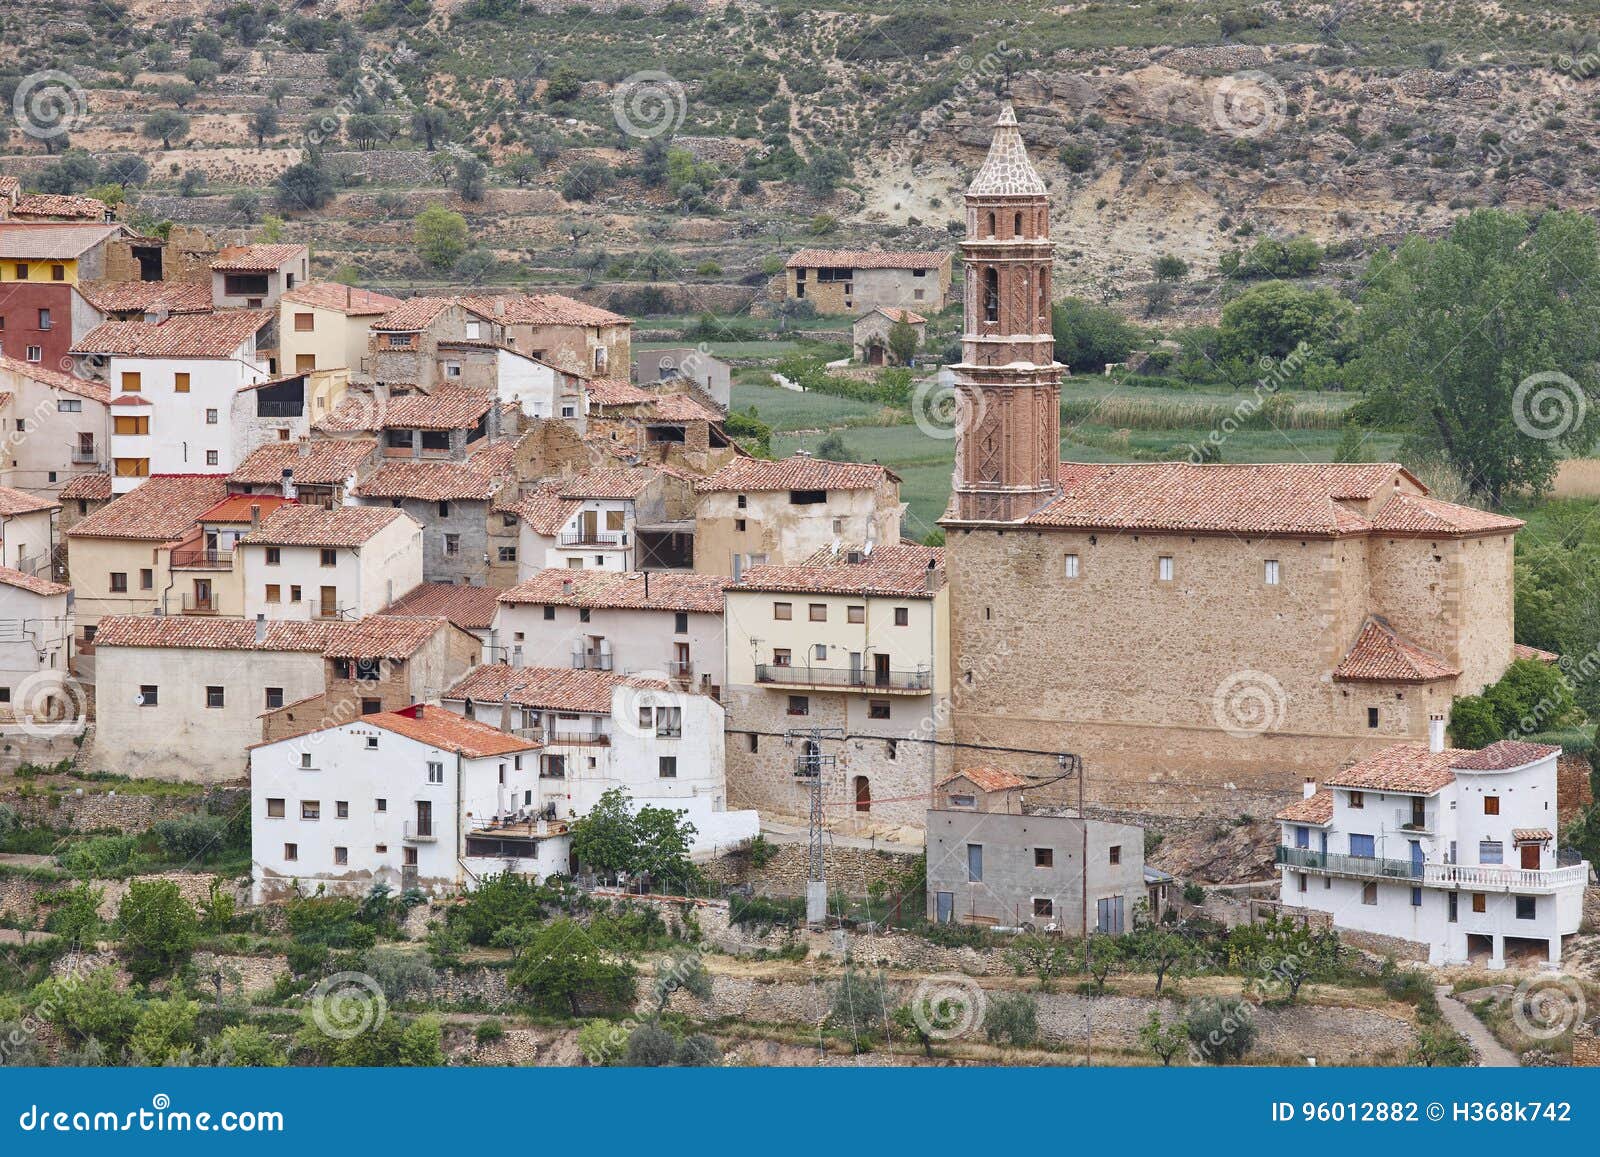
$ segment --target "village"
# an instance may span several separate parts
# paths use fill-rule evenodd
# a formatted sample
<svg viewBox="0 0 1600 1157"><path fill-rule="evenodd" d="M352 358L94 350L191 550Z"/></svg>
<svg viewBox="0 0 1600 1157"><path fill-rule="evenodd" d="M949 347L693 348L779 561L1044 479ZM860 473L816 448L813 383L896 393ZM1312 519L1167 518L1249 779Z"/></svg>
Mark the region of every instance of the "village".
<svg viewBox="0 0 1600 1157"><path fill-rule="evenodd" d="M143 236L96 198L32 193L0 176L0 601L2 915L47 988L66 986L56 942L143 986L181 1025L196 999L237 1000L215 1063L282 1063L284 1033L251 1007L316 1008L328 976L360 973L394 1034L420 1033L434 1062L626 1063L799 1063L890 1048L903 1062L1118 1063L1600 1064L1585 1002L1600 955L1593 867L1563 833L1594 805L1588 754L1545 741L1547 716L1573 714L1562 656L1516 641L1517 517L1439 496L1405 462L1061 461L1063 401L1078 380L1054 349L1050 201L1009 104L997 104L955 252L797 248L772 280L772 298L845 319L854 368L910 367L944 394L956 447L950 497L936 528L913 535L894 468L799 450L777 458L752 442L725 362L702 345L634 350L631 318L562 293L453 292L400 297L319 277L308 243L213 239L196 227ZM132 1007L116 1026L58 1016L28 1055L73 1064L118 1048L145 1064L200 1054L197 1035L151 1029ZM375 1033L298 1045L294 1063L382 1064L404 1042ZM959 359L935 357L927 319L960 303ZM1521 694L1520 726L1487 728L1459 707ZM552 937L586 927L584 954L559 956Z"/></svg>

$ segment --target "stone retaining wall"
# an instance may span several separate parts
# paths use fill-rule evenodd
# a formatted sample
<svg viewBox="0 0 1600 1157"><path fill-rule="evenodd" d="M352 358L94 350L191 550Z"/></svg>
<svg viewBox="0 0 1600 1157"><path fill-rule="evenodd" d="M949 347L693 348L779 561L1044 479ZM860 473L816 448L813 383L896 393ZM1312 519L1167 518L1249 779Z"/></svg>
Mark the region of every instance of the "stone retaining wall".
<svg viewBox="0 0 1600 1157"><path fill-rule="evenodd" d="M707 876L715 883L726 885L749 885L761 893L783 896L803 896L809 872L809 849L804 843L774 845L775 855L766 865L757 868L746 851L731 853L701 865ZM898 877L906 871L913 857L909 854L850 847L828 847L826 854L829 891L841 891L853 896L865 896L874 883L881 883L893 889ZM922 908L923 900L918 896L913 902L915 907Z"/></svg>

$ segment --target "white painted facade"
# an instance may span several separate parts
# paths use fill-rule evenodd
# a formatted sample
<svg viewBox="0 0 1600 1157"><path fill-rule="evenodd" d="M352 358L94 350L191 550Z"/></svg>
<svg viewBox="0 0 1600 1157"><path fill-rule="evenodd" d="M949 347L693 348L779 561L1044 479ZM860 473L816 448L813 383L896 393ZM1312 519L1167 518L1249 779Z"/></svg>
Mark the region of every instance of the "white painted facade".
<svg viewBox="0 0 1600 1157"><path fill-rule="evenodd" d="M545 605L501 602L494 629L513 666L555 666L593 669L688 680L697 690L723 686L725 669L722 615L691 611L597 607L585 608L557 604L548 618Z"/></svg>
<svg viewBox="0 0 1600 1157"><path fill-rule="evenodd" d="M1556 748L1544 754L1499 771L1452 767L1454 781L1430 793L1326 788L1333 796L1331 819L1321 824L1280 819L1281 900L1286 907L1329 912L1335 925L1427 945L1430 963L1452 964L1487 955L1489 969L1505 968L1508 938L1541 951L1551 967L1561 961L1562 937L1578 931L1589 864L1557 865ZM1443 751L1442 720L1434 720L1436 749ZM1549 838L1518 838L1517 832L1549 833Z"/></svg>
<svg viewBox="0 0 1600 1157"><path fill-rule="evenodd" d="M326 619L356 620L376 613L420 584L423 577L422 526L403 512L358 547L284 546L274 547L248 542L238 546L235 557L243 575L245 618L309 620ZM273 550L277 561L269 561Z"/></svg>
<svg viewBox="0 0 1600 1157"><path fill-rule="evenodd" d="M73 624L69 602L69 588L51 583L51 593L39 593L0 579L0 691L4 698L3 706L13 712L42 711L44 696L61 688L60 678L67 670Z"/></svg>
<svg viewBox="0 0 1600 1157"><path fill-rule="evenodd" d="M632 499L583 499L581 507L552 535L540 534L524 518L520 523L518 552L520 581L543 569L554 568L624 571L632 569L635 555L634 533L635 505Z"/></svg>
<svg viewBox="0 0 1600 1157"><path fill-rule="evenodd" d="M91 396L82 385L69 389L56 384L68 375L33 375L0 363L0 391L13 395L0 424L6 430L4 452L0 459L0 482L34 493L53 497L78 474L109 471L109 413L105 400Z"/></svg>
<svg viewBox="0 0 1600 1157"><path fill-rule="evenodd" d="M55 517L59 510L59 503L47 508L29 511L0 518L0 564L29 574L48 578L51 572L50 562L55 538Z"/></svg>
<svg viewBox="0 0 1600 1157"><path fill-rule="evenodd" d="M268 379L266 363L257 360L253 337L227 358L165 358L110 356L107 375L112 391L111 453L114 495L129 492L150 474L229 474L246 449L231 422L235 398L240 389ZM181 375L188 375L186 389Z"/></svg>

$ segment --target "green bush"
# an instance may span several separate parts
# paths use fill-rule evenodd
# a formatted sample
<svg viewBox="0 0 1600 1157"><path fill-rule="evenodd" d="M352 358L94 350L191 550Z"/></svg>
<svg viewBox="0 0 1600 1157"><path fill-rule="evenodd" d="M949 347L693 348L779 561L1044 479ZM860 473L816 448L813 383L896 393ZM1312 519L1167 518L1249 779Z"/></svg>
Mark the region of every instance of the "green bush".
<svg viewBox="0 0 1600 1157"><path fill-rule="evenodd" d="M1039 1032L1036 1003L1033 998L1024 993L994 996L989 999L984 1021L984 1029L987 1040L992 1044L1006 1043L1016 1047L1027 1047L1036 1042Z"/></svg>
<svg viewBox="0 0 1600 1157"><path fill-rule="evenodd" d="M172 881L133 879L120 905L117 918L117 930L130 973L138 980L143 981L170 974L180 961L185 958L198 939L199 927L195 912Z"/></svg>
<svg viewBox="0 0 1600 1157"><path fill-rule="evenodd" d="M1254 1041L1255 1027L1249 1008L1243 1001L1224 1002L1213 998L1204 998L1190 1002L1185 1017L1192 1055L1197 1059L1217 1065L1240 1060L1248 1053Z"/></svg>
<svg viewBox="0 0 1600 1157"><path fill-rule="evenodd" d="M223 817L206 814L190 814L159 821L152 830L163 849L171 859L188 863L202 864L223 851L227 843L228 821Z"/></svg>

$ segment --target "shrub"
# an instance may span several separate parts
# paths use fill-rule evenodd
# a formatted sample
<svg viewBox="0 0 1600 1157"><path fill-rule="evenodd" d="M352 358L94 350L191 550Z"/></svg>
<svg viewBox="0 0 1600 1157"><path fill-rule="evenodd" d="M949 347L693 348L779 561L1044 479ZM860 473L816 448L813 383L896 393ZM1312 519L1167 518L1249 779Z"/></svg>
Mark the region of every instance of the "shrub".
<svg viewBox="0 0 1600 1157"><path fill-rule="evenodd" d="M505 1035L505 1029L501 1021L496 1018L479 1022L474 1032L475 1039L478 1044L489 1044L503 1039Z"/></svg>
<svg viewBox="0 0 1600 1157"><path fill-rule="evenodd" d="M1461 748L1476 749L1484 747L1500 738L1502 734L1497 713L1492 705L1482 696L1459 696L1452 704L1449 727L1452 743Z"/></svg>
<svg viewBox="0 0 1600 1157"><path fill-rule="evenodd" d="M190 814L159 821L153 828L155 836L168 856L175 861L203 864L207 859L218 854L226 845L228 822L224 817L203 814Z"/></svg>
<svg viewBox="0 0 1600 1157"><path fill-rule="evenodd" d="M434 971L424 956L406 949L379 946L368 951L363 960L364 969L382 989L385 997L392 1004L400 1004L414 994L426 996L431 991L436 979Z"/></svg>
<svg viewBox="0 0 1600 1157"><path fill-rule="evenodd" d="M100 969L85 976L53 977L36 986L31 995L38 1014L63 1031L75 1042L94 1040L109 1048L120 1048L132 1033L139 1018L139 1009L134 997L118 988L115 973L110 969Z"/></svg>
<svg viewBox="0 0 1600 1157"><path fill-rule="evenodd" d="M1212 998L1203 998L1189 1003L1185 1018L1192 1056L1209 1063L1224 1064L1231 1060L1241 1060L1253 1045L1255 1029L1248 1006L1242 1001L1225 1002Z"/></svg>
<svg viewBox="0 0 1600 1157"><path fill-rule="evenodd" d="M165 1000L151 1002L146 1005L129 1040L129 1049L146 1065L160 1065L166 1063L182 1050L191 1047L195 1041L196 1010L194 1003L179 995L175 995Z"/></svg>
<svg viewBox="0 0 1600 1157"><path fill-rule="evenodd" d="M1027 1047L1037 1040L1039 1030L1035 1000L1024 993L990 997L984 1021L984 1029L987 1040L992 1044L1008 1043L1015 1047Z"/></svg>
<svg viewBox="0 0 1600 1157"><path fill-rule="evenodd" d="M568 918L557 919L539 930L508 972L507 981L514 988L521 990L538 1010L553 1015L581 1016L587 1006L602 1011L631 1008L635 994L636 975L632 962L601 951L580 926Z"/></svg>
<svg viewBox="0 0 1600 1157"><path fill-rule="evenodd" d="M70 844L56 857L58 866L78 876L103 876L115 874L128 865L136 853L140 838L133 835L95 837Z"/></svg>
<svg viewBox="0 0 1600 1157"><path fill-rule="evenodd" d="M1138 336L1138 331L1112 309L1074 298L1067 298L1056 304L1052 312L1052 325L1057 358L1076 372L1102 370L1107 362L1125 362Z"/></svg>

